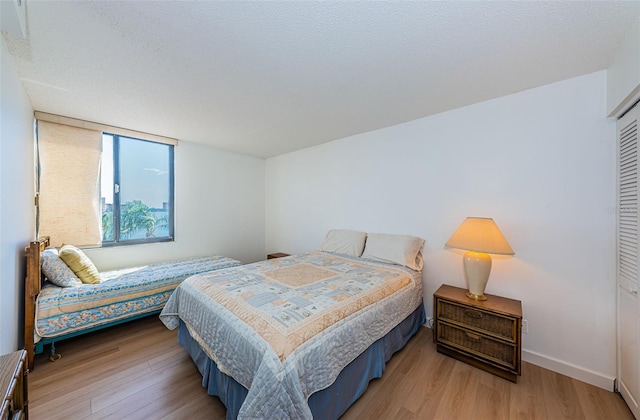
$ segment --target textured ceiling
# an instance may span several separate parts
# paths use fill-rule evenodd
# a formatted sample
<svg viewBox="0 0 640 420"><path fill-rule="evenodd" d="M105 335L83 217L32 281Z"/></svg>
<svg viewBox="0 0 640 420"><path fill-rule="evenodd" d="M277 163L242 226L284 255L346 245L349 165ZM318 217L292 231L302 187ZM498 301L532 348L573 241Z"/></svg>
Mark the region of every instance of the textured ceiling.
<svg viewBox="0 0 640 420"><path fill-rule="evenodd" d="M531 88L607 68L623 37L640 15L640 2L311 2L45 1L27 0L27 39L3 33L31 101L36 110L212 145L218 148L259 157L269 157Z"/></svg>

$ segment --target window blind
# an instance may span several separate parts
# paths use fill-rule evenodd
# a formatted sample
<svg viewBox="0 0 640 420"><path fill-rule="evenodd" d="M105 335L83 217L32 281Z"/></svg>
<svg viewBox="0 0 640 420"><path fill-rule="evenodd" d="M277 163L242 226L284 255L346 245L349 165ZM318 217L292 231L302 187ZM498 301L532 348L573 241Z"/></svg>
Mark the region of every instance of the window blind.
<svg viewBox="0 0 640 420"><path fill-rule="evenodd" d="M39 162L39 228L38 235L50 235L52 245L72 244L78 246L96 246L101 244L101 215L99 198L100 194L100 165L102 150L102 135L101 131L38 120L37 125L38 158Z"/></svg>

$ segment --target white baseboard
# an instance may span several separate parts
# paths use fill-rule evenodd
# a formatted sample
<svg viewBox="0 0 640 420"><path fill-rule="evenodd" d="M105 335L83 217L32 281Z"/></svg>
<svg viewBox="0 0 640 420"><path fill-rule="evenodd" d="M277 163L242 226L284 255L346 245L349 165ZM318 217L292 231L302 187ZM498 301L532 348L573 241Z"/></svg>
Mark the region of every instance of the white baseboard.
<svg viewBox="0 0 640 420"><path fill-rule="evenodd" d="M614 391L615 381L615 377L592 371L583 367L572 364L568 362L556 359L552 357L524 349L522 349L522 360L527 362L553 371L609 391Z"/></svg>

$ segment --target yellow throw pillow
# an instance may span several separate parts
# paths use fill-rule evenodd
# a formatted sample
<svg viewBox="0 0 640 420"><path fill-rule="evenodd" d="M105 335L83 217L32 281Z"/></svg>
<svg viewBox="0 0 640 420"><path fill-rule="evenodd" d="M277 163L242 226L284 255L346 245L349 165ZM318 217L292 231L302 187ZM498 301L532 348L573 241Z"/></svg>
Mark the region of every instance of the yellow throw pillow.
<svg viewBox="0 0 640 420"><path fill-rule="evenodd" d="M101 279L98 271L94 264L86 255L86 254L76 247L72 245L63 245L59 251L59 256L72 271L79 277L82 282L91 284L100 283Z"/></svg>

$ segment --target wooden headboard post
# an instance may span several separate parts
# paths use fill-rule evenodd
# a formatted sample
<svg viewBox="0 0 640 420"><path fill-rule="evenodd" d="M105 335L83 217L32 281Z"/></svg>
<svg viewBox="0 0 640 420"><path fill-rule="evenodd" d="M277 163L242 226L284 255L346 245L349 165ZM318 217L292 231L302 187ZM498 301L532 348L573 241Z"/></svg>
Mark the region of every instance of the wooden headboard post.
<svg viewBox="0 0 640 420"><path fill-rule="evenodd" d="M27 266L25 282L25 325L24 346L27 353L27 362L29 370L33 370L34 366L35 345L34 341L35 327L35 301L42 287L43 279L41 272L40 259L40 254L50 243L50 238L46 236L34 241L32 241L26 249L27 257Z"/></svg>

